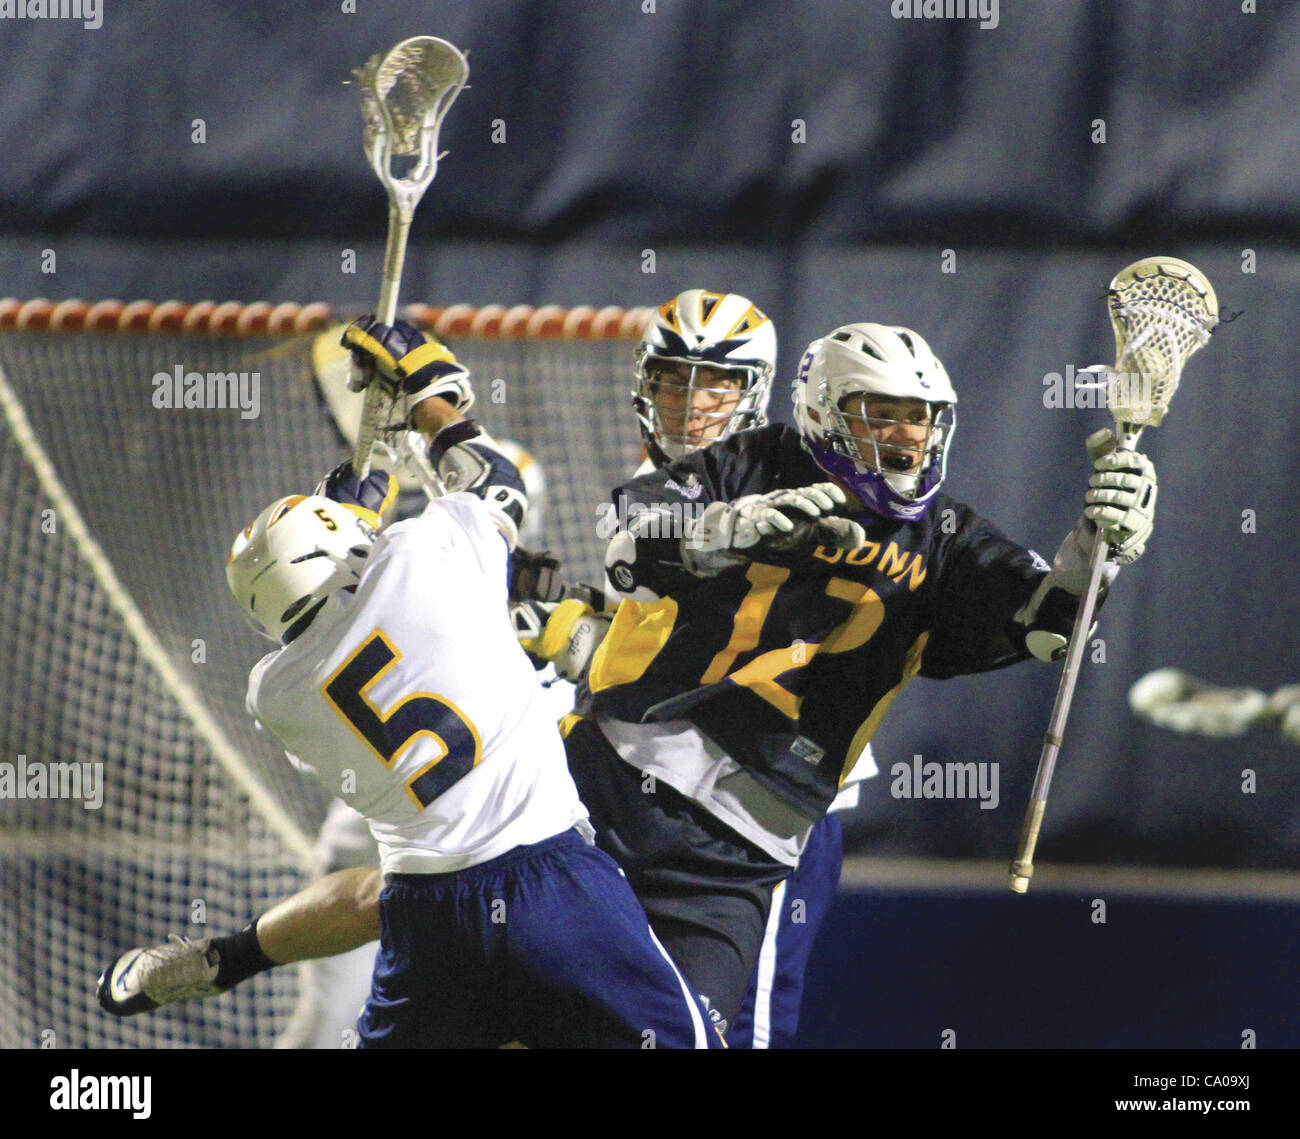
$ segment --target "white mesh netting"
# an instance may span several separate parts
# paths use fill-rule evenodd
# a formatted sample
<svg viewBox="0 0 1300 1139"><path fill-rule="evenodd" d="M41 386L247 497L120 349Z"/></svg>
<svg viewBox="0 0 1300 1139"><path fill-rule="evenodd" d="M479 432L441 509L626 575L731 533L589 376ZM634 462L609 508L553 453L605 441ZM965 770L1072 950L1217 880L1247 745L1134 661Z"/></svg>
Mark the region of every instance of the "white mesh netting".
<svg viewBox="0 0 1300 1139"><path fill-rule="evenodd" d="M1183 368L1191 355L1207 343L1218 320L1217 298L1207 279L1190 264L1171 258L1151 258L1127 267L1110 283L1109 306L1117 344L1117 365L1108 385L1108 402L1117 419L1137 425L1159 426L1177 389Z"/></svg>
<svg viewBox="0 0 1300 1139"><path fill-rule="evenodd" d="M288 1022L299 996L295 969L274 970L217 999L178 1004L120 1021L99 1011L93 988L99 971L127 947L164 941L169 933L199 936L231 933L304 882L301 852L324 817L324 796L290 769L276 748L257 733L242 706L247 671L266 647L241 623L224 584L224 558L233 533L274 497L309 488L347 453L309 379L310 335L289 342L231 337L11 331L0 334L0 368L64 490L180 677L197 691L215 724L289 821L270 821L231 777L115 608L65 511L41 482L9 419L0 419L0 468L7 553L0 581L0 764L9 764L9 793L0 799L0 1047L269 1046ZM542 464L547 481L546 544L566 559L567 577L598 581L603 546L596 533L598 504L635 462L638 440L629 402L632 345L626 341L515 341L467 339L454 345L473 371L481 403L475 413L498 437L518 439ZM258 416L244 419L238 408L156 408L152 378L179 366L185 371L243 371L260 375ZM102 805L89 810L90 784L75 798L19 797L14 779L40 766L102 763Z"/></svg>

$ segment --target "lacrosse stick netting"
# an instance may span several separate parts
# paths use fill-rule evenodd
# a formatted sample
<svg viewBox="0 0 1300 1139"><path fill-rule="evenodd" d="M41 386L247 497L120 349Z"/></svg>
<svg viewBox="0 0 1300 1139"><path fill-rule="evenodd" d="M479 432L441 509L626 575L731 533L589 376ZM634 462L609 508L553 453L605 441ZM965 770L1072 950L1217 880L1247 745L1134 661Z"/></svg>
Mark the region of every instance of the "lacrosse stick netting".
<svg viewBox="0 0 1300 1139"><path fill-rule="evenodd" d="M395 315L409 229L420 199L438 170L437 144L442 121L469 77L466 56L447 41L431 37L417 37L401 42L382 56L373 56L358 73L362 93L363 141L370 164L387 192L389 201L388 230L384 266L376 317L383 324L392 325ZM382 395L373 383L367 390L359 436L353 456L353 468L362 478L368 473L371 449L380 424Z"/></svg>

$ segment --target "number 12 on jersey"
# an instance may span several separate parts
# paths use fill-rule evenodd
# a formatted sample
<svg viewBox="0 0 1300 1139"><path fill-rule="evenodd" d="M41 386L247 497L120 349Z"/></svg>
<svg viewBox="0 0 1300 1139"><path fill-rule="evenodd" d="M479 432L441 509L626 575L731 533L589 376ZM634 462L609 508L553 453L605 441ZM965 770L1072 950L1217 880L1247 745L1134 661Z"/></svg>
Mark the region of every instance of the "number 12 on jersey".
<svg viewBox="0 0 1300 1139"><path fill-rule="evenodd" d="M375 706L365 692L403 657L382 629L375 629L320 688L323 696L366 746L390 771L399 755L417 739L424 735L434 740L441 752L405 782L406 790L422 810L478 765L482 757L482 744L476 728L452 702L433 692L415 692L403 697L385 712Z"/></svg>

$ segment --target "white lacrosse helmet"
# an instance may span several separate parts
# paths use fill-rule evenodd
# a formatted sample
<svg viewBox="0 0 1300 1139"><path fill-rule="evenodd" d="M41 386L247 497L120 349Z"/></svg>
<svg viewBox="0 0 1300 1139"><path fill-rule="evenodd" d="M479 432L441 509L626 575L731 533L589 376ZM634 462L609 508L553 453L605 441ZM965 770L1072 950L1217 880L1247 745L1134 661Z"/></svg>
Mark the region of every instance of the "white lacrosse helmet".
<svg viewBox="0 0 1300 1139"><path fill-rule="evenodd" d="M793 391L795 421L805 445L819 467L857 495L874 512L893 519L914 520L923 516L945 476L949 441L955 428L957 396L945 369L923 338L906 328L856 322L837 329L810 345L800 364ZM861 454L861 441L851 432L850 421L856 413L845 405L856 394L922 400L927 405L930 420L919 463L914 470L899 469L899 448L886 445L884 456L873 432L865 435L876 451L870 462ZM888 426L898 421L873 419L872 426Z"/></svg>
<svg viewBox="0 0 1300 1139"><path fill-rule="evenodd" d="M357 584L380 522L373 512L318 496L293 495L274 502L234 539L226 569L228 585L253 629L272 640L286 644L303 629L318 605L336 590Z"/></svg>
<svg viewBox="0 0 1300 1139"><path fill-rule="evenodd" d="M659 467L707 444L690 440L685 426L674 432L667 431L656 405L655 364L671 364L689 368L686 396L687 408L698 391L721 398L731 394L731 388L709 388L697 382L696 367L704 366L736 373L741 382L739 403L731 410L704 414L721 422L721 429L706 440L711 443L736 431L765 424L770 387L776 359L776 334L772 321L744 296L693 289L682 293L659 308L636 351L636 385L633 396L643 442L652 461Z"/></svg>

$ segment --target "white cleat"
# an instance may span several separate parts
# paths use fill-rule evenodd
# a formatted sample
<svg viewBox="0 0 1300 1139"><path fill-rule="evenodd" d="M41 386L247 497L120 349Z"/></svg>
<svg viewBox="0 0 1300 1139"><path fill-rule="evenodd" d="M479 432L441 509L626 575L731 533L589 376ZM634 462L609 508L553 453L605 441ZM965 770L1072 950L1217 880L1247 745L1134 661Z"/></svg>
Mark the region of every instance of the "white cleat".
<svg viewBox="0 0 1300 1139"><path fill-rule="evenodd" d="M216 984L220 955L212 947L210 938L193 941L172 935L172 940L165 944L133 949L123 954L99 979L97 994L101 1007L111 1014L124 1017L153 1010L176 1001L213 996L225 991Z"/></svg>

